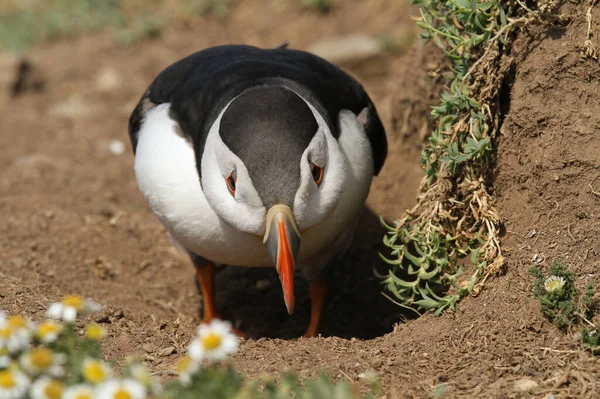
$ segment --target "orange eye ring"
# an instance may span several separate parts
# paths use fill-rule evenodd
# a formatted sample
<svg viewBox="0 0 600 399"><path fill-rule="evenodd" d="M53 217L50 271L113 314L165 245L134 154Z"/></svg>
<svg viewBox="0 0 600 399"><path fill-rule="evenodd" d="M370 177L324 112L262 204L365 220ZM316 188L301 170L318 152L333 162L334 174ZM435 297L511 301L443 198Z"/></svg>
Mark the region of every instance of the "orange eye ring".
<svg viewBox="0 0 600 399"><path fill-rule="evenodd" d="M225 179L227 187L229 190L232 196L235 196L236 188L236 179L234 176L234 171L232 171L229 176Z"/></svg>
<svg viewBox="0 0 600 399"><path fill-rule="evenodd" d="M311 162L311 170L312 176L314 180L317 185L320 185L322 181L324 172L324 168L315 164L314 162Z"/></svg>

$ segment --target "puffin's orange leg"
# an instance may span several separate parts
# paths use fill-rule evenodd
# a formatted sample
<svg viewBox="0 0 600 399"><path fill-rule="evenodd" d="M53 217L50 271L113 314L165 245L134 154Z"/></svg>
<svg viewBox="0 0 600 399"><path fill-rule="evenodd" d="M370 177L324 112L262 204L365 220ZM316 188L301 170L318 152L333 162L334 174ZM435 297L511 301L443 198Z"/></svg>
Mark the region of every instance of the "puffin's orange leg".
<svg viewBox="0 0 600 399"><path fill-rule="evenodd" d="M327 285L323 277L320 276L311 281L309 288L309 294L311 302L311 316L309 325L303 337L316 337L318 333L323 308L328 291Z"/></svg>
<svg viewBox="0 0 600 399"><path fill-rule="evenodd" d="M203 322L207 323L216 318L218 319L222 319L216 310L215 297L215 281L216 269L215 264L209 261L206 261L201 264L195 263L196 269L196 276L202 292L203 302ZM246 337L246 334L234 328L232 328L233 333L241 337Z"/></svg>
<svg viewBox="0 0 600 399"><path fill-rule="evenodd" d="M203 300L203 322L209 322L213 319L218 317L215 304L215 297L214 284L216 272L216 268L213 263L208 261L202 265L196 265L196 276L202 292Z"/></svg>

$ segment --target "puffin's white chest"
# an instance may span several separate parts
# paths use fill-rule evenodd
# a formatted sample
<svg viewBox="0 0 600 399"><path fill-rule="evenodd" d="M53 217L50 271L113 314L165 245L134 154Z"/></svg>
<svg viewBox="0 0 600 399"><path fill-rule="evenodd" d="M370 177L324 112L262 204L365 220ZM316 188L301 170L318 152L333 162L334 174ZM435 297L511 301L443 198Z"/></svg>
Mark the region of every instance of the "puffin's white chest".
<svg viewBox="0 0 600 399"><path fill-rule="evenodd" d="M176 122L169 117L169 104L161 104L148 113L139 131L135 160L135 172L139 189L153 211L175 240L189 250L213 262L241 266L273 266L261 239L256 236L235 230L218 217L203 194L198 176L193 148L187 140L179 134ZM371 149L363 129L350 111L343 111L341 117L342 132L338 141L345 158L348 175L341 199L334 212L326 219L309 229L303 236L296 267L299 269L321 267L346 246L352 234L347 231L360 215L368 192L373 173ZM343 233L344 239L339 240Z"/></svg>

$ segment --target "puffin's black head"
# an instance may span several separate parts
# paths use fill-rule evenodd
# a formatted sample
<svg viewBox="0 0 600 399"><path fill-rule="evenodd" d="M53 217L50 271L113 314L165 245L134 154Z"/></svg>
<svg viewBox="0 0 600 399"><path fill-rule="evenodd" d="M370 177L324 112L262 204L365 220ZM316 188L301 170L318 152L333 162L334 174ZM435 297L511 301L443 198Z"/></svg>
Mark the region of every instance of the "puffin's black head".
<svg viewBox="0 0 600 399"><path fill-rule="evenodd" d="M303 232L326 219L336 208L340 201L346 175L349 169L344 156L321 114L313 112L307 102L292 90L278 86L261 86L247 90L231 101L211 128L201 160L203 192L210 205L218 216L235 230L261 237L281 279L286 306L291 314L294 306L293 279L296 258L300 249L300 240Z"/></svg>
<svg viewBox="0 0 600 399"><path fill-rule="evenodd" d="M304 100L292 91L283 87L274 86L249 89L233 100L222 116L219 130L221 138L233 153L239 157L247 169L254 186L264 205L268 208L276 204L284 204L291 208L300 184L300 159L317 132L319 126L312 112Z"/></svg>

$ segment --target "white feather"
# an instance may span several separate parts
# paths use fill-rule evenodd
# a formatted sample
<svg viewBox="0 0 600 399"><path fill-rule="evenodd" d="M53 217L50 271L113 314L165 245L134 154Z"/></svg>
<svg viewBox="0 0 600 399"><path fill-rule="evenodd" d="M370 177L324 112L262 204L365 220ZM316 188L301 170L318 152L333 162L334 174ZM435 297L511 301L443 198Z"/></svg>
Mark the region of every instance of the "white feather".
<svg viewBox="0 0 600 399"><path fill-rule="evenodd" d="M247 169L241 160L225 145L220 136L219 129L222 116L227 108L226 106L213 124L208 134L202 158L202 189L208 203L220 218L231 227L238 231L256 235L262 235L265 229L265 222L266 210L258 194L254 188ZM236 175L236 184L235 197L230 193L225 180L233 170Z"/></svg>
<svg viewBox="0 0 600 399"><path fill-rule="evenodd" d="M161 104L148 113L140 128L134 166L139 189L153 211L173 238L187 249L217 263L224 263L243 266L270 266L271 262L260 238L233 229L218 216L209 204L201 188L196 168L194 151L188 142L176 132L176 122L169 117L169 104Z"/></svg>
<svg viewBox="0 0 600 399"><path fill-rule="evenodd" d="M332 214L324 218L317 224L311 227L302 236L301 252L306 251L306 258L302 261L308 266L305 273L308 277L317 274L319 270L336 258L340 258L347 251L353 237L369 191L373 175L373 163L371 146L364 129L357 119L355 114L347 110L342 110L339 115L340 135L337 142L327 130L327 136L329 153L330 171L344 171L344 179L336 179L334 175L329 181L330 184L342 183L340 196L335 199L336 207ZM335 196L331 191L323 191L324 196ZM318 213L323 212L318 207L311 212ZM324 186L329 175L325 175L323 182ZM340 153L339 157L330 155Z"/></svg>

